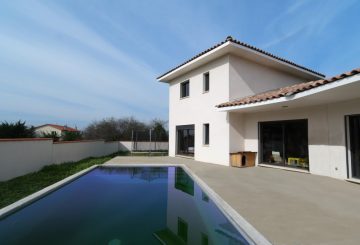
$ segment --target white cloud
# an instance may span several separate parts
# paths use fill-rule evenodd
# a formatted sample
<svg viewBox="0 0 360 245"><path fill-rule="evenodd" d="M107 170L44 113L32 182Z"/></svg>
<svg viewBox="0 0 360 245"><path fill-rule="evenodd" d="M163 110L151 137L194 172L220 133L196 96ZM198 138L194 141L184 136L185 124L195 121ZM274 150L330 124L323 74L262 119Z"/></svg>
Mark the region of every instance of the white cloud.
<svg viewBox="0 0 360 245"><path fill-rule="evenodd" d="M162 117L166 116L167 99L166 88L155 82L155 73L151 67L143 62L131 57L117 47L112 46L100 36L60 8L53 9L36 2L31 5L23 5L17 8L22 18L27 17L28 21L24 28L32 28L25 31L21 27L15 28L7 23L0 23L0 47L2 51L0 55L0 84L9 89L0 91L0 111L11 110L15 113L26 115L30 113L41 115L45 118L60 117L64 119L80 121L97 119L101 117L135 115L141 118ZM66 38L53 38L59 35Z"/></svg>

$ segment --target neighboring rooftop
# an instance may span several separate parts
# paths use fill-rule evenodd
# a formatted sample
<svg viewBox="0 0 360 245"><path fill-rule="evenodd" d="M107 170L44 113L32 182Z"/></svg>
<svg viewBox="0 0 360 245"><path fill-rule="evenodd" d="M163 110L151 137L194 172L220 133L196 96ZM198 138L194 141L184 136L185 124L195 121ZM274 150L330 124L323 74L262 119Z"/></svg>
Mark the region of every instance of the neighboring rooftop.
<svg viewBox="0 0 360 245"><path fill-rule="evenodd" d="M348 72L329 78L306 82L289 86L284 87L274 90L249 96L231 101L220 104L215 107L219 108L228 107L245 105L270 100L288 96L292 95L309 90L322 86L326 84L332 83L341 79L349 77L356 75L360 73L360 68L357 68Z"/></svg>
<svg viewBox="0 0 360 245"><path fill-rule="evenodd" d="M36 127L36 129L43 127L48 126L58 129L62 131L74 132L78 132L79 130L75 128L69 127L65 125L64 126L60 125L52 124L46 124Z"/></svg>
<svg viewBox="0 0 360 245"><path fill-rule="evenodd" d="M284 64L286 64L316 76L316 77L321 78L325 77L325 75L313 70L297 64L293 62L275 55L263 50L243 42L234 39L229 35L225 40L202 52L172 69L156 78L160 81L164 81L170 74L175 72L179 70L189 64L194 62L208 54L216 50L226 46L226 44L231 44L236 45L240 48L244 49L248 51L251 51ZM216 58L229 52L229 50L221 52L219 56L215 56Z"/></svg>

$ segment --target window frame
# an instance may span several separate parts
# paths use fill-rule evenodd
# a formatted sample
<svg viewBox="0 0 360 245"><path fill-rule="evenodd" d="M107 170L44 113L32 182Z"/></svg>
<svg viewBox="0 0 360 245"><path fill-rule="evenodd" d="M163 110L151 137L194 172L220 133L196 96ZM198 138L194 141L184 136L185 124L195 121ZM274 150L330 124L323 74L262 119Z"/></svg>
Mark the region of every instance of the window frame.
<svg viewBox="0 0 360 245"><path fill-rule="evenodd" d="M180 99L188 98L190 95L190 80L186 80L180 83ZM186 91L186 88L184 92L184 86L186 86L186 83L188 87ZM186 95L183 94L185 93ZM187 91L187 95L186 93Z"/></svg>
<svg viewBox="0 0 360 245"><path fill-rule="evenodd" d="M210 90L210 72L207 72L203 73L203 93L208 93ZM206 79L207 76L207 81ZM207 87L206 85L207 82Z"/></svg>
<svg viewBox="0 0 360 245"><path fill-rule="evenodd" d="M205 146L209 146L210 144L210 124L208 123L204 123L203 126L203 145Z"/></svg>
<svg viewBox="0 0 360 245"><path fill-rule="evenodd" d="M309 137L308 118L301 119L291 119L285 120L263 121L258 121L258 138L259 142L258 146L259 158L259 163L263 164L281 166L281 167L290 168L300 169L304 170L309 171L310 167L309 150ZM286 127L292 123L303 123L305 128L306 134L304 134L304 139L306 139L306 156L307 162L302 167L289 164L287 160L289 158L289 154L288 147L289 145L287 136L289 136L288 132L286 131ZM264 159L264 127L269 125L280 126L282 131L281 136L281 147L282 157L281 155L282 160L278 162L269 162Z"/></svg>

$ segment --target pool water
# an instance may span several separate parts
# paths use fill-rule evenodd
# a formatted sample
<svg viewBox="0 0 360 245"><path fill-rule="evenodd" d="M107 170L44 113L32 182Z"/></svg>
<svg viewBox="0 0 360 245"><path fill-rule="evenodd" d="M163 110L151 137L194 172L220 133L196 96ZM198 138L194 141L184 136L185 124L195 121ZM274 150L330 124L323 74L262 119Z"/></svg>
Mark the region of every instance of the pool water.
<svg viewBox="0 0 360 245"><path fill-rule="evenodd" d="M199 245L222 244L249 244L238 230L232 225L218 208L181 167L98 167L68 184L10 215L0 220L0 244L4 245L11 244L47 244L51 245L62 244L85 244L123 245L132 244L194 244Z"/></svg>

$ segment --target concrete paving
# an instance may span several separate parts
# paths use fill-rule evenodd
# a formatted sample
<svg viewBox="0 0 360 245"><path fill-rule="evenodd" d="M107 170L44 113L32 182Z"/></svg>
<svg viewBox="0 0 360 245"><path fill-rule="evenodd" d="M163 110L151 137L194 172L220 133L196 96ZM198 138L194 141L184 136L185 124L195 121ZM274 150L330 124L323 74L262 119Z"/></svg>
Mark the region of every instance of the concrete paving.
<svg viewBox="0 0 360 245"><path fill-rule="evenodd" d="M312 244L360 244L360 185L327 177L262 167L242 168L235 168L201 162L182 158L160 157L117 157L107 162L120 164L131 163L166 163L185 164L199 177L205 182L241 215L269 240L275 245L289 244L293 245Z"/></svg>

